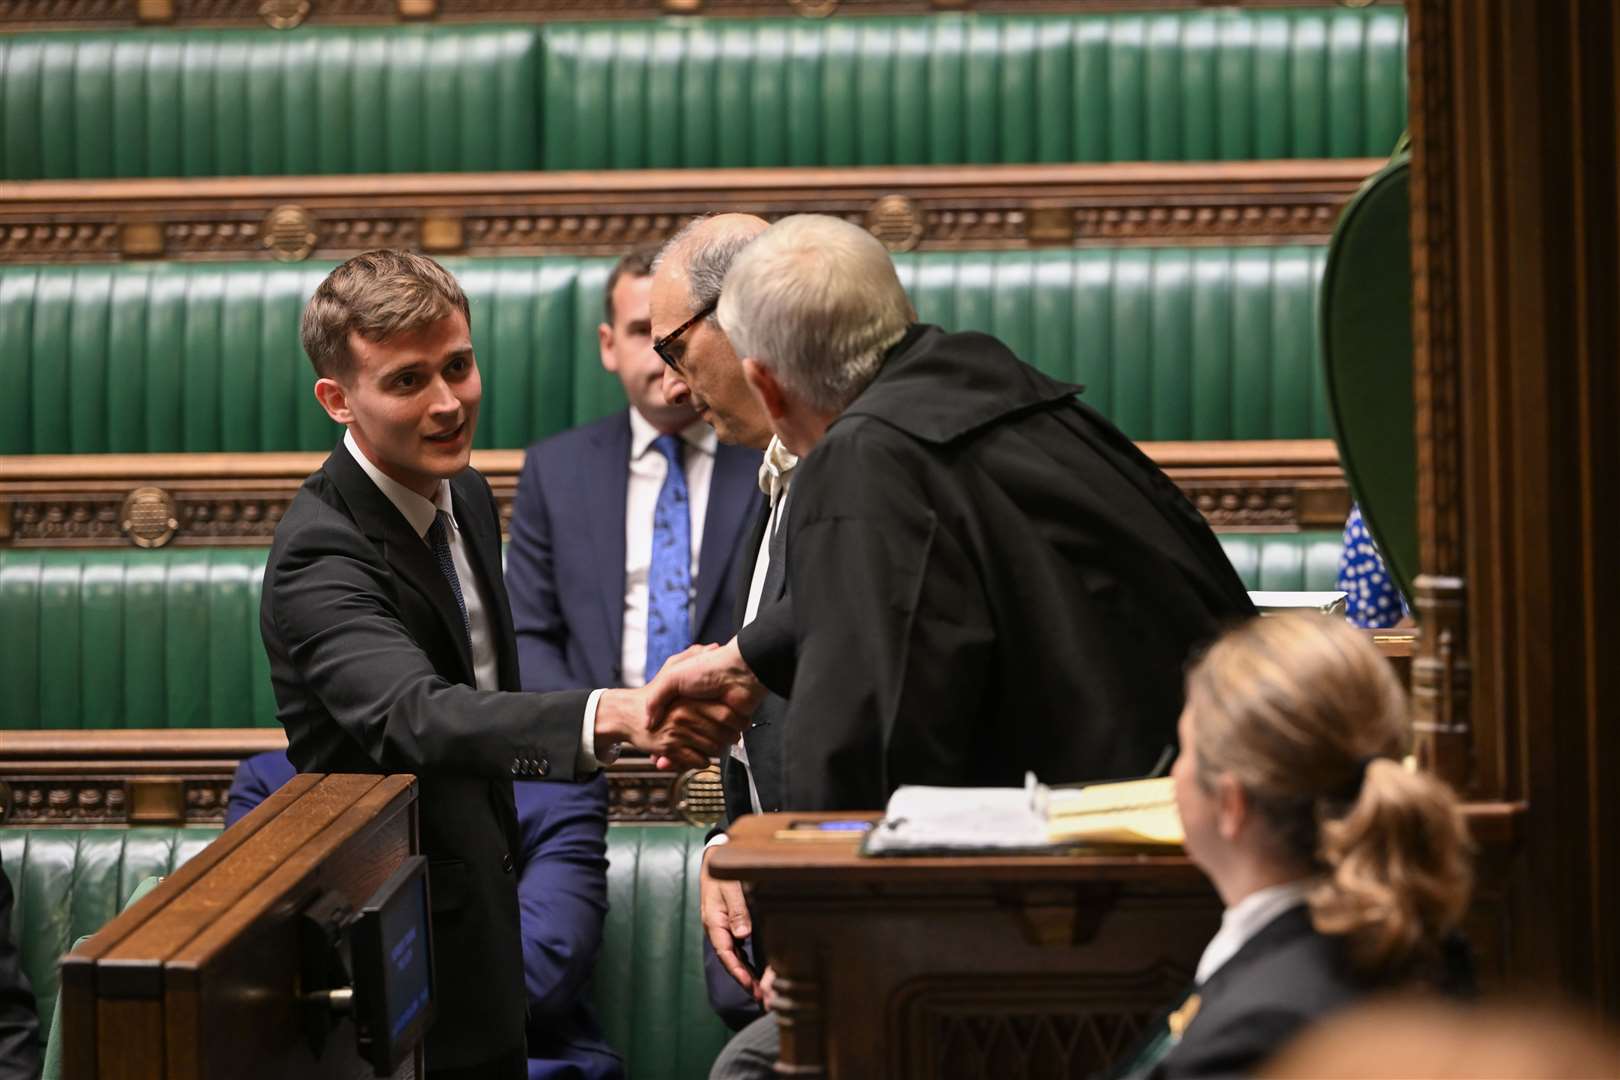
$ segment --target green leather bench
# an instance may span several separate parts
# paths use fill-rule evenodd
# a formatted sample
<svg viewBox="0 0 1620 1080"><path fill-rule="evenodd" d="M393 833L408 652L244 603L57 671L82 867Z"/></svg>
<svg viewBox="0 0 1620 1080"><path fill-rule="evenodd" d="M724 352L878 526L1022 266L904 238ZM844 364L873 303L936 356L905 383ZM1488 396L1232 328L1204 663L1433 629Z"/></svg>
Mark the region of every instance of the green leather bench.
<svg viewBox="0 0 1620 1080"><path fill-rule="evenodd" d="M939 15L884 18L616 21L543 25L27 33L0 37L0 179L42 179L498 170L1258 159L1384 155L1405 126L1405 16L1398 4L1361 10L1221 11L1031 16Z"/></svg>
<svg viewBox="0 0 1620 1080"><path fill-rule="evenodd" d="M613 826L608 829L609 907L593 990L606 1038L625 1058L628 1074L640 1080L679 1080L704 1075L729 1033L709 1009L704 988L697 909L697 877L704 832L690 826ZM111 918L143 878L168 873L206 845L219 830L136 828L96 830L0 829L0 858L17 894L13 931L21 947L23 966L35 990L46 1035L58 991L57 961L80 936L94 932Z"/></svg>
<svg viewBox="0 0 1620 1080"><path fill-rule="evenodd" d="M0 729L275 727L275 709L257 621L266 548L195 548L86 550L0 549L0 686L6 687L6 708L0 712ZM1221 542L1248 589L1317 590L1334 588L1340 535L1332 532L1221 534Z"/></svg>
<svg viewBox="0 0 1620 1080"><path fill-rule="evenodd" d="M1331 437L1321 378L1314 314L1324 249L1316 246L1221 248L1143 248L908 254L895 260L922 318L955 329L984 329L1058 377L1086 384L1085 398L1139 440L1205 440ZM330 266L174 263L103 266L0 266L0 454L309 451L330 449L338 434L312 397L313 376L297 340L298 313ZM485 397L476 446L511 449L624 406L619 383L601 369L595 331L609 259L550 257L514 259L446 259L469 295Z"/></svg>

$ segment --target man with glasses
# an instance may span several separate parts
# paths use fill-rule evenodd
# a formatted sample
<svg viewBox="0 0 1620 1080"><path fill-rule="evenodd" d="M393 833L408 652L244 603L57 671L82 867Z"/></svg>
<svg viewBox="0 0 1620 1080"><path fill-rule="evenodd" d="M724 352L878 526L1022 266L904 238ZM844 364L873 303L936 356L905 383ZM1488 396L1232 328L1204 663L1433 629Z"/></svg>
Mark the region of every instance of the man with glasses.
<svg viewBox="0 0 1620 1080"><path fill-rule="evenodd" d="M698 219L667 242L655 266L651 302L653 347L665 365L664 394L672 404L687 404L714 428L720 440L765 450L757 481L766 498L754 520L738 558L736 622L741 626L786 596L784 515L795 458L773 438L769 420L743 379L741 363L713 318L721 284L734 259L768 224L753 215L729 214ZM739 1028L759 1015L759 976L764 959L754 950L747 907L738 883L717 881L704 872L700 877L700 904L705 931L705 967L711 1003L728 1024ZM776 811L782 808L781 716L786 712L786 700L770 695L759 705L741 741L733 746L722 767L727 820L710 835L710 845L725 842L725 824L747 813Z"/></svg>
<svg viewBox="0 0 1620 1080"><path fill-rule="evenodd" d="M688 403L667 400L662 383L664 365L652 348L649 307L652 248L624 255L608 276L604 297L605 321L597 328L601 363L622 384L629 407L533 444L525 456L511 521L506 576L511 596L524 690L547 691L600 686L642 687L665 661L694 642L726 642L735 631L734 561L760 500L756 480L761 456L756 448L720 444Z"/></svg>

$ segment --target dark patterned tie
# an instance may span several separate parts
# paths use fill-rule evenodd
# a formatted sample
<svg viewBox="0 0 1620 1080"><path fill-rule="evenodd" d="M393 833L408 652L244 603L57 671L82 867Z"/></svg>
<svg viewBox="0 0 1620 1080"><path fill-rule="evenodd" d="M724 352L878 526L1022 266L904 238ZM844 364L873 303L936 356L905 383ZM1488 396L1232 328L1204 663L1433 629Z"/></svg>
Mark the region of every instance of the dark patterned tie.
<svg viewBox="0 0 1620 1080"><path fill-rule="evenodd" d="M469 652L471 648L470 623L461 585L449 544L445 512L440 510L426 535L437 561L440 570L450 587L461 615Z"/></svg>
<svg viewBox="0 0 1620 1080"><path fill-rule="evenodd" d="M648 584L647 648L643 679L650 681L669 657L682 651L692 643L690 620L691 586L691 550L689 496L682 455L682 443L676 435L662 435L652 444L668 461L669 467L655 506Z"/></svg>

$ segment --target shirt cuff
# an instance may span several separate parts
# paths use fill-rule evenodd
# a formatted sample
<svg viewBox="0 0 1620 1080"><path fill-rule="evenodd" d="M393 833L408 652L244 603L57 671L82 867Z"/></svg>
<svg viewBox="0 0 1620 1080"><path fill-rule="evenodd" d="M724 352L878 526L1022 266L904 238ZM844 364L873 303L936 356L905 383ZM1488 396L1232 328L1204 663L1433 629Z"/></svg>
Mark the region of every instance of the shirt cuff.
<svg viewBox="0 0 1620 1080"><path fill-rule="evenodd" d="M594 751L596 718L599 700L604 690L600 688L593 691L588 698L583 715L583 727L576 760L575 775L586 776L596 773L604 765L598 759Z"/></svg>
<svg viewBox="0 0 1620 1080"><path fill-rule="evenodd" d="M727 833L723 832L718 832L707 840L704 846L705 850L715 846L723 845L729 842L729 837Z"/></svg>

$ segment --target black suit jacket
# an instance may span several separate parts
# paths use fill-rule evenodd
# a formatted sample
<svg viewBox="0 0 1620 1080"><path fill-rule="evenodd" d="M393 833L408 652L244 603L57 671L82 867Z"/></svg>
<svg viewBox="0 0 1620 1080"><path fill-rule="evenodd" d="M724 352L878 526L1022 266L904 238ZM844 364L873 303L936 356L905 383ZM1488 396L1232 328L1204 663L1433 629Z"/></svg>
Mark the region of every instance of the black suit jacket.
<svg viewBox="0 0 1620 1080"><path fill-rule="evenodd" d="M522 694L510 607L501 576L498 517L488 483L470 468L451 481L453 505L488 618L498 660L499 691L478 691L458 606L428 546L340 443L320 470L305 481L276 529L261 598L261 627L290 760L302 772L414 772L417 776L422 852L429 857L438 1016L426 1042L429 1068L472 1066L524 1047L525 997L514 868L522 849L511 784L514 776L572 780L588 691L536 695Z"/></svg>
<svg viewBox="0 0 1620 1080"><path fill-rule="evenodd" d="M748 784L751 770L763 813L782 810L782 725L788 706L787 699L769 692L757 708L741 739L750 762L747 769L729 752L722 761L722 775L725 798L725 825L753 811ZM750 527L747 541L739 554L736 586L735 625L743 624L756 561L769 524L771 509L768 501L761 501ZM786 602L787 582L784 574L780 586L771 595L761 594L760 612L773 605ZM785 520L778 527L786 529Z"/></svg>
<svg viewBox="0 0 1620 1080"><path fill-rule="evenodd" d="M890 352L877 375L797 467L789 507L788 603L778 603L739 632L743 657L768 687L792 699L783 730L784 807L795 811L877 809L900 784L1019 786L1028 769L1049 783L1148 773L1174 740L1185 663L1227 620L1254 614L1247 593L1205 521L1167 477L1109 422L1074 398L1080 388L1049 379L989 336L918 325Z"/></svg>
<svg viewBox="0 0 1620 1080"><path fill-rule="evenodd" d="M1149 1074L1156 1079L1247 1076L1308 1024L1356 1001L1374 988L1351 972L1343 938L1319 933L1312 924L1307 906L1291 908L1265 926L1198 988L1199 1008L1180 1041Z"/></svg>

